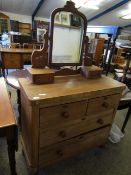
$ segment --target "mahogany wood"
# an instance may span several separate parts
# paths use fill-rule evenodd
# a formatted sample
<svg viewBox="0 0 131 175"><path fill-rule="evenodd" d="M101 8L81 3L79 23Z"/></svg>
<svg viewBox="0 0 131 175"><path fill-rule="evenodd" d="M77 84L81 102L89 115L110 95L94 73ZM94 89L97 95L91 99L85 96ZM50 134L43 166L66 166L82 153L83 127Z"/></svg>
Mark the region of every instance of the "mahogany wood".
<svg viewBox="0 0 131 175"><path fill-rule="evenodd" d="M32 68L45 68L45 67L47 64L48 60L48 56L47 52L48 48L48 34L46 31L46 35L45 33L44 38L45 42L43 43L45 43L43 48L42 49L37 51L38 50L34 50L31 56L31 60Z"/></svg>
<svg viewBox="0 0 131 175"><path fill-rule="evenodd" d="M4 78L5 76L5 69L11 69L9 68L13 69L11 68L15 69L19 69L23 68L24 63L27 61L27 62L31 62L31 56L33 49L28 49L12 48L0 48L1 57L2 65L2 70Z"/></svg>
<svg viewBox="0 0 131 175"><path fill-rule="evenodd" d="M93 54L89 53L88 49L89 51L89 38L90 37L86 36L84 42L84 49L83 62L83 66L92 66L93 58Z"/></svg>
<svg viewBox="0 0 131 175"><path fill-rule="evenodd" d="M75 69L77 70L66 68L61 68L60 70L56 70L55 72L55 76L61 76L68 75L72 75L79 74L80 73L80 69Z"/></svg>
<svg viewBox="0 0 131 175"><path fill-rule="evenodd" d="M0 127L4 127L12 125L15 125L16 123L15 116L12 109L11 102L10 102L6 86L4 78L0 78L0 97L1 101L0 108ZM5 116L7 113L8 115L5 118Z"/></svg>
<svg viewBox="0 0 131 175"><path fill-rule="evenodd" d="M6 69L11 68L9 69L14 69L14 68L18 69L22 69L23 67L22 56L18 53L11 54L9 53L5 53L3 54L2 55L2 67Z"/></svg>
<svg viewBox="0 0 131 175"><path fill-rule="evenodd" d="M1 100L0 107L0 137L6 137L8 146L8 150L9 162L11 171L11 175L16 175L15 158L15 151L17 151L18 147L18 138L17 124L14 112L13 111L11 103L9 97L5 82L4 78L0 78L0 102Z"/></svg>
<svg viewBox="0 0 131 175"><path fill-rule="evenodd" d="M96 66L98 66L100 64L100 60L102 56L104 45L104 43L105 39L103 38L94 38L96 39L92 39L90 46L89 52L92 53L93 53L93 59Z"/></svg>
<svg viewBox="0 0 131 175"><path fill-rule="evenodd" d="M91 66L83 66L81 67L81 71L82 75L83 75L87 78L93 79L98 78L100 78L102 73L102 69L99 67L93 65Z"/></svg>
<svg viewBox="0 0 131 175"><path fill-rule="evenodd" d="M40 84L53 83L54 81L54 73L55 73L53 69L45 68L44 69L40 68L33 68L29 67L28 69L27 67L27 75L31 82L35 84Z"/></svg>

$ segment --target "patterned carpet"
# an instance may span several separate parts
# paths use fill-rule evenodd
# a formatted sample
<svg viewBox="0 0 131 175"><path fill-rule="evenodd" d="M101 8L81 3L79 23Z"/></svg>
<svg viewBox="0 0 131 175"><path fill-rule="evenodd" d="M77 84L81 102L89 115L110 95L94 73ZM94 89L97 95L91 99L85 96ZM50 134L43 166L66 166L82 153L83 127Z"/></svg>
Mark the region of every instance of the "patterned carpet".
<svg viewBox="0 0 131 175"><path fill-rule="evenodd" d="M92 150L88 150L88 151L74 157L61 162L48 168L47 168L40 170L39 175L131 175L131 126L131 119L130 119L127 126L125 135L119 143L115 144L111 143L108 140L105 146L101 148L97 148ZM5 139L0 139L0 175L10 175L10 172L8 160L7 147ZM20 139L19 140L19 150L16 154L16 158L17 174L20 175L27 175L29 174L24 157L21 150L21 146ZM122 110L124 111L118 111L115 118L115 123L120 127L121 127L126 111L127 110ZM16 115L18 117L17 106L15 103L16 99L16 92L12 89L11 88L12 94L12 101Z"/></svg>

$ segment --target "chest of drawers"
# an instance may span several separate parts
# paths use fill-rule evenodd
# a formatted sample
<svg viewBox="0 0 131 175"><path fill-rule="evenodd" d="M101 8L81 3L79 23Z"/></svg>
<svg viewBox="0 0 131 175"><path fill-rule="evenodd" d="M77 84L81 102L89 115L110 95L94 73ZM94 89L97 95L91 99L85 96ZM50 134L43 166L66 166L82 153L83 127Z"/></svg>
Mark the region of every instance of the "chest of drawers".
<svg viewBox="0 0 131 175"><path fill-rule="evenodd" d="M124 85L112 79L105 77L100 78L95 80L88 80L80 75L71 76L59 77L55 78L55 82L52 84L39 85L35 85L31 84L26 78L20 79L21 95L21 110L22 114L21 118L22 124L22 143L24 152L29 166L37 169L54 163L79 153L85 150L101 145L105 143L108 137L111 125L113 121L117 107L118 106L122 91L124 89Z"/></svg>

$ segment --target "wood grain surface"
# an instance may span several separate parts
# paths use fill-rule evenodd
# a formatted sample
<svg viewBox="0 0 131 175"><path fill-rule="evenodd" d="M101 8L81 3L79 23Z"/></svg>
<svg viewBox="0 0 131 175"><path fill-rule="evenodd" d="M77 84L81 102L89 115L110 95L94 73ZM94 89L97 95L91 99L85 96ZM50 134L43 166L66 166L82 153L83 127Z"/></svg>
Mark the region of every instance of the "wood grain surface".
<svg viewBox="0 0 131 175"><path fill-rule="evenodd" d="M84 100L91 97L93 98L108 94L113 94L120 93L125 87L125 85L117 81L110 78L104 76L100 78L91 80L90 79L86 79L80 75L74 75L70 76L63 76L55 77L54 81L55 82L51 84L37 85L32 84L28 79L24 78L19 79L20 87L21 85L21 90L25 92L30 102L39 104L42 103L42 105L47 106L52 105L59 104L67 102L70 102Z"/></svg>
<svg viewBox="0 0 131 175"><path fill-rule="evenodd" d="M0 128L3 127L9 126L11 125L15 125L16 123L16 121L15 116L13 112L11 103L9 97L6 86L4 78L0 78Z"/></svg>

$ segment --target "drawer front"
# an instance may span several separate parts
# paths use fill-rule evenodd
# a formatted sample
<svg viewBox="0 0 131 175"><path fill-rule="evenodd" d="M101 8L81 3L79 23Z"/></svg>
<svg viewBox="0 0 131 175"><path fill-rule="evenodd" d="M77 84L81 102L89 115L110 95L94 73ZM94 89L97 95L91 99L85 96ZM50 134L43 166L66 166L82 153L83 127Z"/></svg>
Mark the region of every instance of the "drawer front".
<svg viewBox="0 0 131 175"><path fill-rule="evenodd" d="M71 124L77 122L77 120L81 120L81 118L83 118L86 112L87 106L87 101L82 101L80 102L76 102L68 104L58 105L60 106L49 107L41 109L40 110L40 128L54 128Z"/></svg>
<svg viewBox="0 0 131 175"><path fill-rule="evenodd" d="M96 130L87 134L84 134L77 137L72 138L72 139L59 143L46 148L40 148L39 153L39 165L40 167L49 165L50 164L54 163L61 160L79 153L90 148L98 146L103 144L106 142L110 129L110 127L106 127L98 130Z"/></svg>
<svg viewBox="0 0 131 175"><path fill-rule="evenodd" d="M16 54L4 53L4 54L2 59L4 68L17 68L15 69L19 68L17 69L22 68L22 63L21 54L17 54L16 52Z"/></svg>
<svg viewBox="0 0 131 175"><path fill-rule="evenodd" d="M117 106L119 102L120 98L120 94L116 94L116 95L107 96L98 98L90 99L88 104L87 111L87 115L93 114L106 111L112 109L116 109Z"/></svg>
<svg viewBox="0 0 131 175"><path fill-rule="evenodd" d="M52 144L54 144L71 138L81 134L84 133L88 132L93 130L104 126L109 125L112 123L113 110L111 110L107 112L104 112L98 115L99 114L92 116L85 116L85 119L80 121L79 123L72 125L67 126L69 127L52 128L45 130L40 129L40 147L46 147Z"/></svg>

